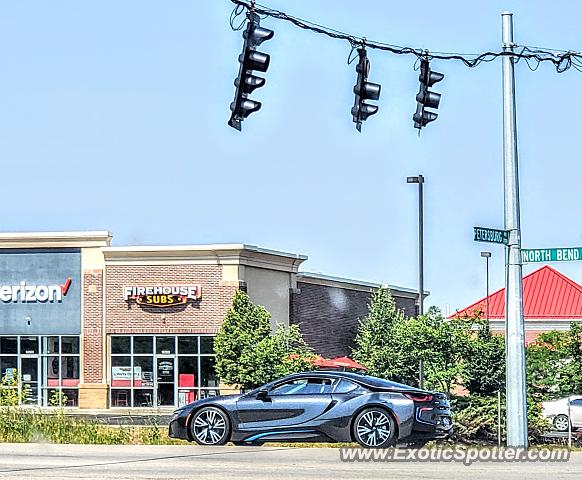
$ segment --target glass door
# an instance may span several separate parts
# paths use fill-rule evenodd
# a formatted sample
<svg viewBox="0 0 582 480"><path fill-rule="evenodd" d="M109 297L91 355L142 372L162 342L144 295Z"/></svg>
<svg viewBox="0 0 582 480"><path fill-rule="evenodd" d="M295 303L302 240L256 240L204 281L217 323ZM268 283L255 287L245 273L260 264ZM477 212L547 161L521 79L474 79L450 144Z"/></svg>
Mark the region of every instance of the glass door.
<svg viewBox="0 0 582 480"><path fill-rule="evenodd" d="M39 384L38 380L39 364L39 357L21 357L21 368L20 368L22 383L23 403L28 404L38 404L39 396Z"/></svg>
<svg viewBox="0 0 582 480"><path fill-rule="evenodd" d="M162 356L158 356L156 360L157 392L157 406L175 406L175 356L170 356L166 357Z"/></svg>

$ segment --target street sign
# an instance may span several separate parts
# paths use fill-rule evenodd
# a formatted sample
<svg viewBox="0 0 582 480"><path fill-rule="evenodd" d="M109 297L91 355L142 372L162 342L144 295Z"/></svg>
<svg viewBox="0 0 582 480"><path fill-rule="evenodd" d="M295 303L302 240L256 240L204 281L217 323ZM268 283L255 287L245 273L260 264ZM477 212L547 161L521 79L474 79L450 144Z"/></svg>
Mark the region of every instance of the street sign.
<svg viewBox="0 0 582 480"><path fill-rule="evenodd" d="M480 227L474 227L474 232L475 236L473 240L478 241L494 243L498 243L507 245L509 242L509 231Z"/></svg>
<svg viewBox="0 0 582 480"><path fill-rule="evenodd" d="M522 263L546 262L567 261L578 261L582 260L582 247L570 247L568 248L558 248L536 249L521 249Z"/></svg>

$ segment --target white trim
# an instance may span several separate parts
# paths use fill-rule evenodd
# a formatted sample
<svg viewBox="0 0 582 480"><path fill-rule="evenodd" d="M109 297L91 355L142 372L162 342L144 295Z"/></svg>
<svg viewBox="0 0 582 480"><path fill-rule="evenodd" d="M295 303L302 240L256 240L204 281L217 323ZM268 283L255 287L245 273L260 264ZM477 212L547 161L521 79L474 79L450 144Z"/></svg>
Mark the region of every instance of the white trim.
<svg viewBox="0 0 582 480"><path fill-rule="evenodd" d="M112 236L109 231L104 230L102 231L82 231L60 232L0 232L0 248L34 248L61 247L59 248L74 247L78 248L87 247L105 247L110 245Z"/></svg>
<svg viewBox="0 0 582 480"><path fill-rule="evenodd" d="M582 323L582 319L524 319L524 326L526 331L548 331L552 330L565 331L570 330L570 322ZM490 319L491 329L495 331L505 330L505 319Z"/></svg>
<svg viewBox="0 0 582 480"><path fill-rule="evenodd" d="M106 265L179 265L183 264L228 265L243 265L293 273L297 273L299 265L306 260L307 256L265 249L250 245L242 244L220 244L216 245L155 246L123 247L107 247L102 249Z"/></svg>
<svg viewBox="0 0 582 480"><path fill-rule="evenodd" d="M359 291L370 292L380 287L387 287L396 295L401 297L418 298L418 290L387 284L374 283L339 277L310 272L298 272L296 281L305 283L314 284L332 287L348 289ZM429 291L424 292L425 297L429 295Z"/></svg>
<svg viewBox="0 0 582 480"><path fill-rule="evenodd" d="M195 255L201 252L225 252L230 251L235 252L246 251L287 258L307 260L308 256L263 248L257 246L246 244L207 244L205 245L187 245L165 246L141 246L109 247L102 248L105 256L111 258L118 256L123 256L124 252L128 256L135 256L135 254L146 256L147 253L156 253L161 256L181 256L177 253L182 253L188 255Z"/></svg>

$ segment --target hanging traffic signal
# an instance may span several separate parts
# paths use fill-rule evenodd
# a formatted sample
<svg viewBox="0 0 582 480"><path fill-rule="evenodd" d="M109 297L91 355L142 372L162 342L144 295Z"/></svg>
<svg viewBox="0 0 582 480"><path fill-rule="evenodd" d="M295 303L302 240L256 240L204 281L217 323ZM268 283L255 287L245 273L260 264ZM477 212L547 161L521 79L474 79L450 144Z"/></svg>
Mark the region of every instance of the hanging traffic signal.
<svg viewBox="0 0 582 480"><path fill-rule="evenodd" d="M367 81L370 68L370 63L367 57L365 47L358 48L359 61L356 67L357 77L357 82L353 89L355 96L355 103L351 110L353 121L356 125L357 130L361 132L361 124L370 116L378 112L378 106L372 105L365 102L367 100L378 100L380 95L381 85Z"/></svg>
<svg viewBox="0 0 582 480"><path fill-rule="evenodd" d="M444 79L444 74L431 71L428 59L421 59L420 72L419 78L420 82L420 90L416 97L417 103L418 101L416 112L413 116L414 123L414 127L420 129L429 123L437 119L438 115L437 113L425 110L425 108L437 109L440 102L441 94L429 91L428 88Z"/></svg>
<svg viewBox="0 0 582 480"><path fill-rule="evenodd" d="M240 131L242 121L250 114L257 111L261 108L261 103L248 98L248 95L265 84L264 78L253 75L253 70L261 72L266 72L269 66L270 60L270 55L257 51L255 48L265 41L273 38L274 32L268 29L260 27L260 17L253 12L249 12L247 27L243 34L244 41L243 50L239 57L240 68L238 76L234 83L236 88L234 100L229 107L232 112L228 125Z"/></svg>

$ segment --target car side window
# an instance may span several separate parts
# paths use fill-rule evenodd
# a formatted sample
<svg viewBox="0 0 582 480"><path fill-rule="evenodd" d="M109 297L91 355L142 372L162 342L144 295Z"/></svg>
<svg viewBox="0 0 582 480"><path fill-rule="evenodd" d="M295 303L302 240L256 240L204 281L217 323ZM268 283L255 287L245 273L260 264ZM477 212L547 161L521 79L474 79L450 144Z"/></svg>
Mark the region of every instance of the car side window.
<svg viewBox="0 0 582 480"><path fill-rule="evenodd" d="M333 393L340 394L348 393L358 388L358 385L352 382L342 378L336 386L333 392Z"/></svg>
<svg viewBox="0 0 582 480"><path fill-rule="evenodd" d="M289 395L301 395L324 394L330 394L332 390L332 380L323 378L300 378L302 379L297 379L281 384L273 388L269 393L270 396Z"/></svg>
<svg viewBox="0 0 582 480"><path fill-rule="evenodd" d="M582 407L582 399L575 399L570 402L570 404L573 406Z"/></svg>

